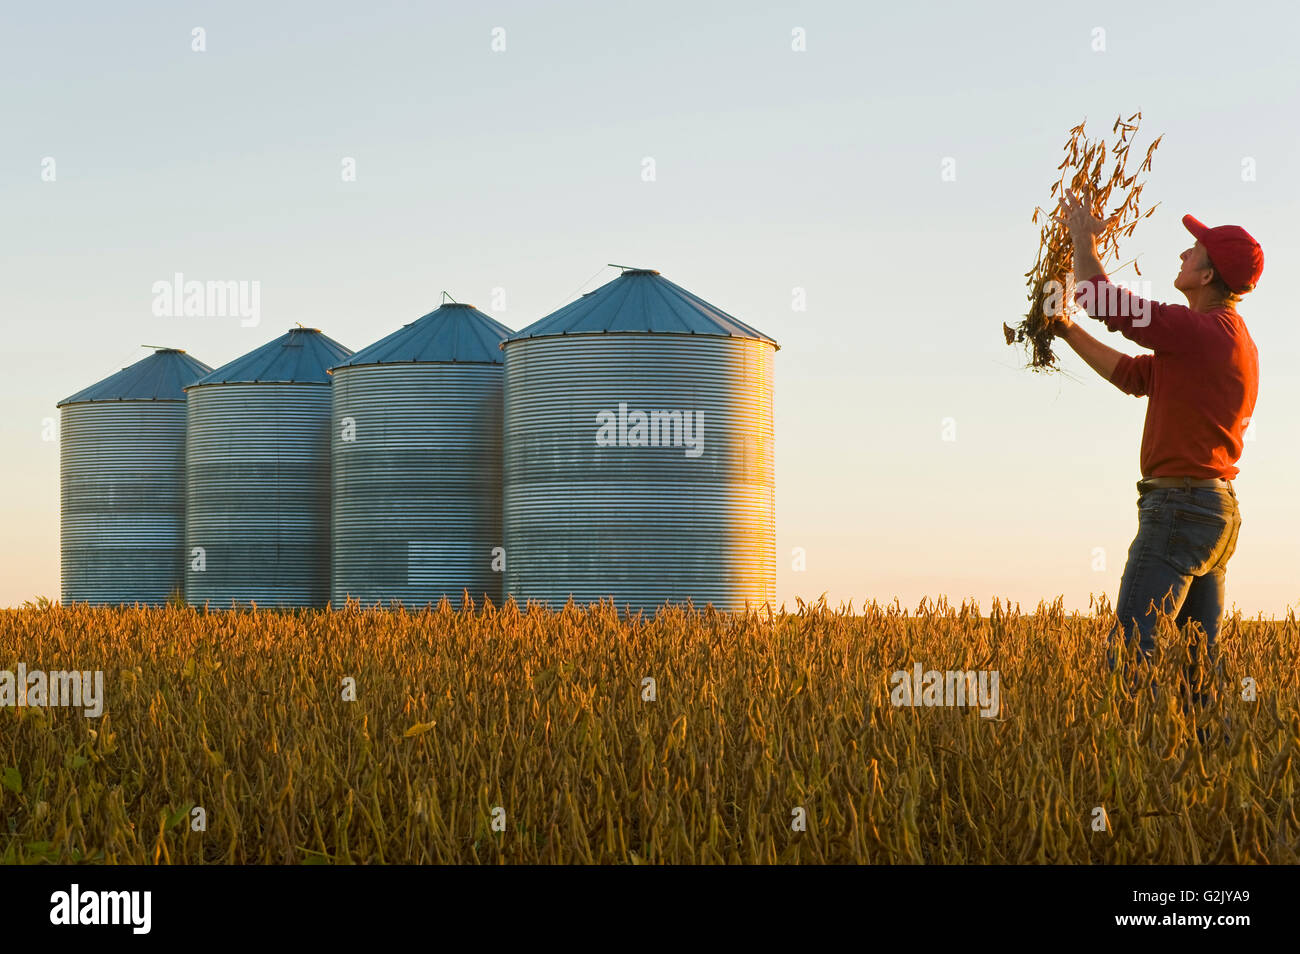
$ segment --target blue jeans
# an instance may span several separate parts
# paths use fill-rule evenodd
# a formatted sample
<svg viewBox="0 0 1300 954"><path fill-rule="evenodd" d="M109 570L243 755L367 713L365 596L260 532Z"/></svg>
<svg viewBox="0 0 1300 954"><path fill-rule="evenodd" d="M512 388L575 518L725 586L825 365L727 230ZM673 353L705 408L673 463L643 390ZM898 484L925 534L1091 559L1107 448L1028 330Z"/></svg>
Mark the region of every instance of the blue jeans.
<svg viewBox="0 0 1300 954"><path fill-rule="evenodd" d="M1242 521L1234 490L1209 487L1148 488L1138 498L1139 529L1129 551L1116 603L1117 622L1111 633L1109 661L1112 670L1117 666L1118 636L1122 633L1129 649L1136 637L1139 660L1150 657L1155 649L1156 607L1175 618L1180 629L1192 621L1199 623L1205 637L1203 657L1199 640L1192 640L1186 676L1197 700L1204 696L1194 690L1212 669L1217 672L1216 641L1224 608L1226 566L1235 550Z"/></svg>

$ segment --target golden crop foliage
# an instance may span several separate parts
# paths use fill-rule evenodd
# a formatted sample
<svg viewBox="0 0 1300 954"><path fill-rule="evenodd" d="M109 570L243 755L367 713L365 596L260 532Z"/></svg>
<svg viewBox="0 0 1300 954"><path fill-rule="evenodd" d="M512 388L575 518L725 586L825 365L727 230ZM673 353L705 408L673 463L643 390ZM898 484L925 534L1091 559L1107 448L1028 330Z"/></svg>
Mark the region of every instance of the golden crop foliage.
<svg viewBox="0 0 1300 954"><path fill-rule="evenodd" d="M620 616L611 605L550 611L502 607L274 612L53 607L0 611L0 668L104 670L106 710L97 720L74 708L0 707L0 859L6 862L209 863L1296 863L1300 829L1295 808L1300 725L1300 629L1292 613L1283 621L1228 619L1220 636L1223 677L1198 715L1208 739L1202 744L1173 691L1126 696L1105 661L1104 640L1113 616L1104 602L1096 615L1064 614L1059 601L1027 615L996 602L992 614L925 601L915 610L873 603L857 615L816 603L789 615L666 609L653 618ZM891 705L890 674L918 663L937 670L997 670L1001 710L990 719L973 709ZM1162 616L1159 658L1140 677L1173 686L1189 641ZM1259 687L1255 701L1243 701L1240 685L1247 676ZM194 806L203 808L207 830L192 830ZM345 679L355 680L355 701L345 701Z"/></svg>

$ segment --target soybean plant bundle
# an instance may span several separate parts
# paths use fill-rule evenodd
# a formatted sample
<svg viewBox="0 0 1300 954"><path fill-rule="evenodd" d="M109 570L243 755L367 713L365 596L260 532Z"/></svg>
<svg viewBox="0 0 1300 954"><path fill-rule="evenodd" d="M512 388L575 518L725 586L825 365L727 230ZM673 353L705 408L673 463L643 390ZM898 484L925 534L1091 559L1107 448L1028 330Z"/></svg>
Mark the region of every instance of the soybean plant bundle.
<svg viewBox="0 0 1300 954"><path fill-rule="evenodd" d="M1125 120L1117 117L1111 132L1119 135L1109 152L1104 141L1090 141L1084 134L1085 122L1071 129L1058 180L1051 185L1050 195L1058 201L1067 187L1089 205L1094 215L1106 223L1099 237L1099 256L1103 263L1118 258L1119 236L1131 236L1139 218L1149 217L1158 205L1140 214L1139 200L1143 185L1137 177L1150 169L1153 154L1163 136L1157 137L1151 144L1138 171L1129 176L1126 170L1132 135L1137 132L1141 116L1140 110ZM1003 324L1007 344L1029 341L1031 353L1030 369L1058 369L1057 360L1051 349L1053 320L1069 313L1073 306L1072 245L1067 227L1053 214L1036 207L1031 220L1036 224L1040 215L1044 216L1037 259L1031 271L1027 272L1030 310L1015 329ZM1109 218L1103 213L1108 203L1115 206ZM1109 172L1104 174L1108 156L1112 164ZM1141 274L1135 259L1131 261L1137 274Z"/></svg>

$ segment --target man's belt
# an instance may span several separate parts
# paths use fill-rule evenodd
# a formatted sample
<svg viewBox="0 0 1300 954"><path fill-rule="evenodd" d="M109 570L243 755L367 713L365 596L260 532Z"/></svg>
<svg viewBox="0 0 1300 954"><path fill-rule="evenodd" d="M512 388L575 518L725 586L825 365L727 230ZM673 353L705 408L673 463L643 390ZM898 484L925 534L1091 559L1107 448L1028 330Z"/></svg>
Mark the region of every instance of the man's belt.
<svg viewBox="0 0 1300 954"><path fill-rule="evenodd" d="M1221 478L1159 477L1144 478L1137 483L1138 490L1142 491L1148 489L1174 487L1215 487L1228 490L1232 489L1231 481Z"/></svg>

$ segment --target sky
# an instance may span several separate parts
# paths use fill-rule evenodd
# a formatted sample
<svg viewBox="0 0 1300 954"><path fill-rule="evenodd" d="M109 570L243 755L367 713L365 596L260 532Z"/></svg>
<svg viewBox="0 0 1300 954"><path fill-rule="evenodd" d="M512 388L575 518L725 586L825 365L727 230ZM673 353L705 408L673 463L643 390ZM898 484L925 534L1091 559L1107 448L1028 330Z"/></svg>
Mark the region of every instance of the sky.
<svg viewBox="0 0 1300 954"><path fill-rule="evenodd" d="M57 401L150 353L140 345L178 346L216 367L303 323L357 350L436 307L444 290L517 330L618 275L606 262L649 267L775 338L777 595L840 603L993 600L1085 611L1103 592L1113 604L1136 523L1140 440L1146 404L1101 379L1061 343L1063 374L1035 374L1001 332L1027 310L1026 277L1039 247L1033 209L1045 205L1072 125L1110 141L1115 116L1143 112L1135 153L1163 133L1141 200L1156 209L1123 244L1156 300L1184 302L1172 283L1190 238L1180 217L1244 226L1265 249L1263 279L1238 307L1260 352L1260 395L1236 486L1243 523L1227 577L1227 610L1276 617L1300 606L1298 314L1287 303L1284 277L1298 272L1300 74L1292 45L1300 17L1293 3L1255 3L1236 22L1214 3L997 4L693 3L262 3L6 4L0 14L0 305L8 362L0 381L0 607L59 592ZM179 273L190 279L260 282L260 318L156 316L153 285ZM1083 315L1090 332L1129 355L1143 350Z"/></svg>

